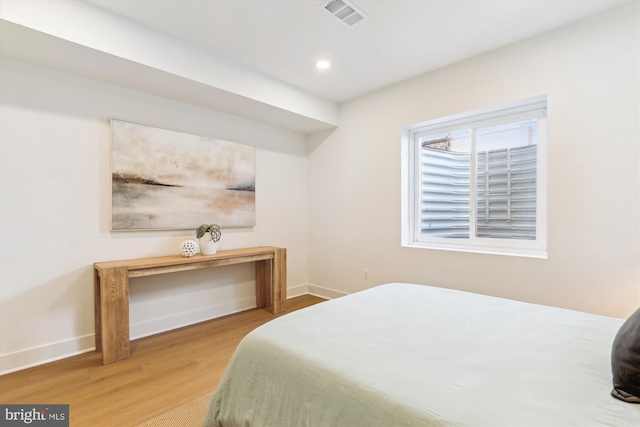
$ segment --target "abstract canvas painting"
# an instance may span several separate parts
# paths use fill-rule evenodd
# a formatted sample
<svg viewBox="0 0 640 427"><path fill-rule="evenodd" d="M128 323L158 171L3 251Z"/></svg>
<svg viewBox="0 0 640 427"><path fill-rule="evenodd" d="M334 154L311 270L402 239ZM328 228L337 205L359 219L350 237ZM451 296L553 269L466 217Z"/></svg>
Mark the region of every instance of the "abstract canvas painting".
<svg viewBox="0 0 640 427"><path fill-rule="evenodd" d="M202 137L159 128L112 119L111 123L112 139L112 230L195 229L202 224L216 223L223 227L246 227L255 225L255 147L239 143Z"/></svg>

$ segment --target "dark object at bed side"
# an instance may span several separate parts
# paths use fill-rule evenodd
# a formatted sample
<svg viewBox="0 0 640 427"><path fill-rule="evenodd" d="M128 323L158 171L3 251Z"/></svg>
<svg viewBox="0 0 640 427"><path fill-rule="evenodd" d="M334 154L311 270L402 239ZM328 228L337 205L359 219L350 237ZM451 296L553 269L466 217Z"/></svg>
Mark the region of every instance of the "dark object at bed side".
<svg viewBox="0 0 640 427"><path fill-rule="evenodd" d="M632 403L640 403L640 307L626 320L620 328L614 340L612 348L611 359L613 378L613 388L611 393L615 398Z"/></svg>

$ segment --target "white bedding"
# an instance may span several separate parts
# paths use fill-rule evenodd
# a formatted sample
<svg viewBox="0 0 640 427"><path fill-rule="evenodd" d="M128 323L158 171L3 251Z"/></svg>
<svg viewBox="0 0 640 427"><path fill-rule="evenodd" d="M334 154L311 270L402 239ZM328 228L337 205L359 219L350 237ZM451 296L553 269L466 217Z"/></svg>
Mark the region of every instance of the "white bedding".
<svg viewBox="0 0 640 427"><path fill-rule="evenodd" d="M406 284L387 284L291 313L265 324L248 335L238 347L216 391L204 422L205 426L283 427L322 426L582 426L640 427L640 405L622 402L610 396L611 384L610 351L612 342L622 320L440 288Z"/></svg>

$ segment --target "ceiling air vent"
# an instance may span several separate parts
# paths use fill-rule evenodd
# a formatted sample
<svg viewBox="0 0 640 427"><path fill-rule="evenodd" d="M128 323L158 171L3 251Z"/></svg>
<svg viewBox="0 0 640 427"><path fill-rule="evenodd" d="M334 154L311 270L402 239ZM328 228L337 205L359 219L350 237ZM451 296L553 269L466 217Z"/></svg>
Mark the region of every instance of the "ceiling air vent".
<svg viewBox="0 0 640 427"><path fill-rule="evenodd" d="M369 17L350 1L346 0L329 0L322 4L325 10L326 10L350 27L368 18Z"/></svg>

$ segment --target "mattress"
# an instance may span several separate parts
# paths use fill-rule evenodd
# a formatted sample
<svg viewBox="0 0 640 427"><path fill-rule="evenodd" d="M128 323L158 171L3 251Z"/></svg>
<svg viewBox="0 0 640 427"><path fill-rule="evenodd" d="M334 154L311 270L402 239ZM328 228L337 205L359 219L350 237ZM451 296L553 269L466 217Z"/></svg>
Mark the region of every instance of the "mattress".
<svg viewBox="0 0 640 427"><path fill-rule="evenodd" d="M611 386L610 352L613 340L622 320L562 309L428 286L396 283L383 285L293 312L263 325L246 336L236 350L212 400L204 422L205 426L247 427L366 426L586 426L640 427L640 406L619 401L610 396Z"/></svg>

